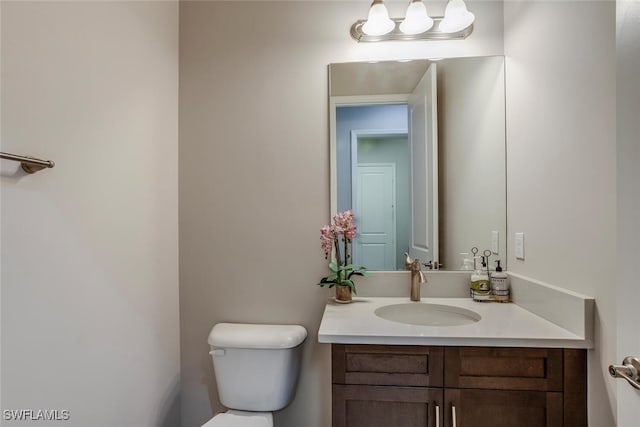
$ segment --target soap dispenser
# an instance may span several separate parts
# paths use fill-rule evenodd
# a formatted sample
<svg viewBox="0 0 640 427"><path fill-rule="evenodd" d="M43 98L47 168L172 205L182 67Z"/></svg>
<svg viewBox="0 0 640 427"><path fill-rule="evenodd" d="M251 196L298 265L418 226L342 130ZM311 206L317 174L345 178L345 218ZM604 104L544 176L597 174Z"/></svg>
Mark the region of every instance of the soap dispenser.
<svg viewBox="0 0 640 427"><path fill-rule="evenodd" d="M500 264L500 260L496 260L497 265L494 273L491 274L490 282L491 288L491 293L494 300L500 302L510 302L510 289L509 278L506 272L504 272Z"/></svg>
<svg viewBox="0 0 640 427"><path fill-rule="evenodd" d="M481 256L482 263L478 264L476 259L480 257L474 257L474 271L471 276L471 298L475 301L488 301L491 299L490 284L488 273L485 268L486 264L485 257Z"/></svg>

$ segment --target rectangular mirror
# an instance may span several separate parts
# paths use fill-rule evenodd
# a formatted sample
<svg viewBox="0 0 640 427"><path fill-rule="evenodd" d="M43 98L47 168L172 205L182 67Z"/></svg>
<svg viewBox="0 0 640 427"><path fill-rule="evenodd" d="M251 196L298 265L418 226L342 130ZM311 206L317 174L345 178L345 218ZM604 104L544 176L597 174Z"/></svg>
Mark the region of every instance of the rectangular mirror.
<svg viewBox="0 0 640 427"><path fill-rule="evenodd" d="M427 264L446 270L470 269L471 247L492 251L491 262L500 259L504 268L506 261L506 167L504 58L499 56L429 60L394 61L329 64L331 174L331 207L333 213L353 209L359 231L353 243L353 263L374 270L403 270L405 252Z"/></svg>

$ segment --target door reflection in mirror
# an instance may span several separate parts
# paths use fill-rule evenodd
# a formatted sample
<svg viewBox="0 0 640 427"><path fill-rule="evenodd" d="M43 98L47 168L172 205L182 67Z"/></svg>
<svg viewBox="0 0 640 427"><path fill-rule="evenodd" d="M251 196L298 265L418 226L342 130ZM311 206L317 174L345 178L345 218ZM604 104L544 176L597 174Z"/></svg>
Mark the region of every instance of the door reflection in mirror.
<svg viewBox="0 0 640 427"><path fill-rule="evenodd" d="M375 270L396 270L403 263L402 254L408 250L409 228L409 149L407 135L407 104L379 104L370 105L341 106L336 109L336 139L338 155L337 167L338 211L353 209L358 227L358 235L353 244L353 263Z"/></svg>

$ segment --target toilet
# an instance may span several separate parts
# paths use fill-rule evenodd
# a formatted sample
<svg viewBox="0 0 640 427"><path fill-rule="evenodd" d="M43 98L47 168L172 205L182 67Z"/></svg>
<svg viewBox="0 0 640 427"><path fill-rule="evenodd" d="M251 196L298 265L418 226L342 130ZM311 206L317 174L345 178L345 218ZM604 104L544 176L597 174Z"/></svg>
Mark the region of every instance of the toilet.
<svg viewBox="0 0 640 427"><path fill-rule="evenodd" d="M306 329L298 325L271 325L228 323L219 323L214 326L208 337L220 401L229 411L218 414L201 427L273 427L273 419L272 412L282 409L288 405L294 396L300 369L302 345L307 335Z"/></svg>

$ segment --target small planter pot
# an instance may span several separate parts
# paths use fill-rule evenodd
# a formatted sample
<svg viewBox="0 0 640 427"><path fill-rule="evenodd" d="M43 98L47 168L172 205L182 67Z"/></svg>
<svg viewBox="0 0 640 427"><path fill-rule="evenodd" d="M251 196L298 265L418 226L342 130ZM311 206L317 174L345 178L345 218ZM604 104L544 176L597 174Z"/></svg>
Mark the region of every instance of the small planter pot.
<svg viewBox="0 0 640 427"><path fill-rule="evenodd" d="M338 303L344 303L344 304L352 302L352 291L350 286L346 285L335 285L335 301Z"/></svg>

